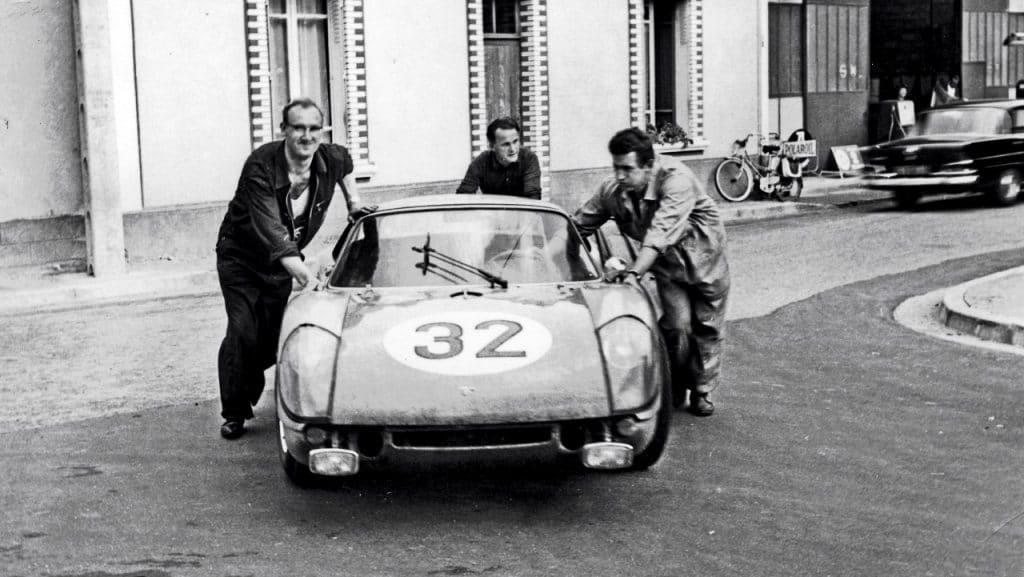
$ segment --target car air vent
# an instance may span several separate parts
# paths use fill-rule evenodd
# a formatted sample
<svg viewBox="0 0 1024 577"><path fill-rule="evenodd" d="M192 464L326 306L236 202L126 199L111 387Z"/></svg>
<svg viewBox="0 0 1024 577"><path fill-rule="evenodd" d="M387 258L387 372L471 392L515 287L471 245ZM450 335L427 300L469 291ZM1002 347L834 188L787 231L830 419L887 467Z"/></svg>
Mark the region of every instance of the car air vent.
<svg viewBox="0 0 1024 577"><path fill-rule="evenodd" d="M479 297L483 296L483 293L476 291L465 290L461 290L451 294L450 297L454 298L457 297Z"/></svg>
<svg viewBox="0 0 1024 577"><path fill-rule="evenodd" d="M549 442L553 437L553 427L546 425L503 428L483 429L445 429L392 431L391 436L394 446L402 448L437 448L494 447L541 444Z"/></svg>

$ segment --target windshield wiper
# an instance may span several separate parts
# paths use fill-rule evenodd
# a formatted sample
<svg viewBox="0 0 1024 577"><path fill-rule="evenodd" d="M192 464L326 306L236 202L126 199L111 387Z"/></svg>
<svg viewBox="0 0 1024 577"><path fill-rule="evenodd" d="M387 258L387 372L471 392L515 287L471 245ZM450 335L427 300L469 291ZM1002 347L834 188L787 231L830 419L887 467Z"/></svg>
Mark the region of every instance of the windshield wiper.
<svg viewBox="0 0 1024 577"><path fill-rule="evenodd" d="M504 289L508 289L508 281L499 276L438 251L430 247L430 236L428 232L425 244L421 247L412 247L413 251L424 255L423 261L416 264L416 268L423 270L424 274L429 270L436 273L439 269L445 273L461 279L465 282L466 280L452 271L430 261L431 254L443 263L476 275L489 282L492 289L496 285Z"/></svg>

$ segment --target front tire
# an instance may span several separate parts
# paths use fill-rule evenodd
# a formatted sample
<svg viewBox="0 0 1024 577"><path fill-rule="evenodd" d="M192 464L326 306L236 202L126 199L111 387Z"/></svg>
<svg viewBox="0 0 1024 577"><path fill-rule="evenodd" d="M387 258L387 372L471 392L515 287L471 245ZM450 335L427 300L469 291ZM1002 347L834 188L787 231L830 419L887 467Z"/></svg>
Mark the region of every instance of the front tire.
<svg viewBox="0 0 1024 577"><path fill-rule="evenodd" d="M795 177L792 181L786 199L794 202L799 200L801 196L803 188L803 179L800 177Z"/></svg>
<svg viewBox="0 0 1024 577"><path fill-rule="evenodd" d="M1004 207L1013 205L1018 201L1021 189L1021 173L1019 170L1010 168L1000 172L998 178L990 192L990 198L995 205Z"/></svg>
<svg viewBox="0 0 1024 577"><path fill-rule="evenodd" d="M671 379L666 379L662 387L661 405L655 417L656 421L654 434L651 441L644 450L634 456L633 463L631 470L639 471L647 469L659 461L665 449L669 435L673 411Z"/></svg>
<svg viewBox="0 0 1024 577"><path fill-rule="evenodd" d="M734 158L728 158L719 163L715 170L715 185L720 195L725 199L731 202L740 202L749 197L753 189L753 176L749 168L742 162Z"/></svg>
<svg viewBox="0 0 1024 577"><path fill-rule="evenodd" d="M315 485L318 481L318 476L311 472L308 466L297 461L287 450L283 434L283 429L280 422L278 426L280 438L278 443L278 450L283 470L291 483L296 486L302 488L309 488Z"/></svg>

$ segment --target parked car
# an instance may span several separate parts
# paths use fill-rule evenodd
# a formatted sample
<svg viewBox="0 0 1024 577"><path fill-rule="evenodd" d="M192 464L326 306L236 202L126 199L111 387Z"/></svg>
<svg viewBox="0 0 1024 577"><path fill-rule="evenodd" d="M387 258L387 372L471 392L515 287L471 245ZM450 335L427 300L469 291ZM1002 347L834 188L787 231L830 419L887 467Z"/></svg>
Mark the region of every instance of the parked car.
<svg viewBox="0 0 1024 577"><path fill-rule="evenodd" d="M904 138L870 147L863 154L867 164L875 166L877 172L867 176L869 187L893 191L895 202L904 207L912 207L923 195L956 192L984 191L995 205L1006 206L1014 204L1019 199L1024 165L1024 100L1004 100L960 103L934 108L921 113L913 130Z"/></svg>
<svg viewBox="0 0 1024 577"><path fill-rule="evenodd" d="M605 263L617 252L626 259L633 248L620 238L609 240L600 232L594 242L584 242L568 215L553 203L503 196L440 195L392 201L346 227L335 248L336 264L324 288L299 294L287 306L282 326L277 369L277 413L282 464L290 479L300 485L322 476L355 475L365 466L383 467L408 461L505 458L574 461L592 469L645 469L659 460L669 435L671 408L669 365L657 323L658 305L645 281L604 281Z"/></svg>

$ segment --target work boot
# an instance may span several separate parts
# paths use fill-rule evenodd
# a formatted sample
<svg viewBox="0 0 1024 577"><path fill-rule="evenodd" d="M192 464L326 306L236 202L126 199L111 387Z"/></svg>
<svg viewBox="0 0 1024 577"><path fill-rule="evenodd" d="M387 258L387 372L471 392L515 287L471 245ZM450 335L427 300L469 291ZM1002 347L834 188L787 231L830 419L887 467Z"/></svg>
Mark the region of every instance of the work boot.
<svg viewBox="0 0 1024 577"><path fill-rule="evenodd" d="M220 433L223 438L231 440L241 437L245 432L243 420L226 420L220 429Z"/></svg>
<svg viewBox="0 0 1024 577"><path fill-rule="evenodd" d="M697 416L711 416L714 412L714 405L707 397L707 393L700 393L695 391L691 391L690 398L689 412Z"/></svg>

